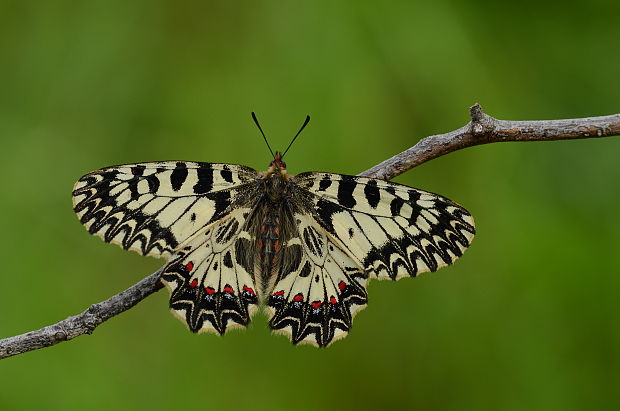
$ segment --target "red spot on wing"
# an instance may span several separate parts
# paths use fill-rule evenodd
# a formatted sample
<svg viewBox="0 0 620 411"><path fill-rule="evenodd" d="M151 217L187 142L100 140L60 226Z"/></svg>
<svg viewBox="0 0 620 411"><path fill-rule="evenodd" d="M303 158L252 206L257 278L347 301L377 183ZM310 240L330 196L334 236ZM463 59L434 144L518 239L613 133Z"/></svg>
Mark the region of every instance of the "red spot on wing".
<svg viewBox="0 0 620 411"><path fill-rule="evenodd" d="M264 233L265 229L265 225L263 225L265 224L261 225L261 231L260 229L261 234Z"/></svg>
<svg viewBox="0 0 620 411"><path fill-rule="evenodd" d="M275 227L274 230L275 235L278 236L279 236L280 232L279 234L279 228L277 227Z"/></svg>
<svg viewBox="0 0 620 411"><path fill-rule="evenodd" d="M212 295L216 292L214 288L210 287L205 287L205 291L208 295Z"/></svg>
<svg viewBox="0 0 620 411"><path fill-rule="evenodd" d="M281 291L278 291L272 294L274 296L280 296L284 295L284 290L279 290Z"/></svg>
<svg viewBox="0 0 620 411"><path fill-rule="evenodd" d="M191 262L188 262L185 266L185 267L187 271L191 271L193 268L194 267L193 262L189 261Z"/></svg>
<svg viewBox="0 0 620 411"><path fill-rule="evenodd" d="M255 295L255 293L253 289L244 285L243 287L243 291L247 292L253 295Z"/></svg>
<svg viewBox="0 0 620 411"><path fill-rule="evenodd" d="M298 302L304 301L303 300L304 298L302 293L298 293L298 294L294 296L293 301Z"/></svg>
<svg viewBox="0 0 620 411"><path fill-rule="evenodd" d="M333 296L331 296L329 300L331 304L336 305L337 303L337 301L335 297Z"/></svg>
<svg viewBox="0 0 620 411"><path fill-rule="evenodd" d="M280 247L280 245L279 240L276 240L274 244L274 247L276 251L279 251Z"/></svg>
<svg viewBox="0 0 620 411"><path fill-rule="evenodd" d="M312 307L316 309L319 309L321 307L322 303L321 301L313 301L311 304Z"/></svg>
<svg viewBox="0 0 620 411"><path fill-rule="evenodd" d="M234 290L231 286L227 284L224 288L223 291L227 293L234 294Z"/></svg>
<svg viewBox="0 0 620 411"><path fill-rule="evenodd" d="M261 249L263 248L263 242L261 238L258 243L258 248Z"/></svg>
<svg viewBox="0 0 620 411"><path fill-rule="evenodd" d="M338 286L340 290L340 291L344 291L346 287L346 283L344 281L340 281L338 285Z"/></svg>
<svg viewBox="0 0 620 411"><path fill-rule="evenodd" d="M190 284L189 284L192 289L196 287L198 283L198 280L197 279L193 279Z"/></svg>

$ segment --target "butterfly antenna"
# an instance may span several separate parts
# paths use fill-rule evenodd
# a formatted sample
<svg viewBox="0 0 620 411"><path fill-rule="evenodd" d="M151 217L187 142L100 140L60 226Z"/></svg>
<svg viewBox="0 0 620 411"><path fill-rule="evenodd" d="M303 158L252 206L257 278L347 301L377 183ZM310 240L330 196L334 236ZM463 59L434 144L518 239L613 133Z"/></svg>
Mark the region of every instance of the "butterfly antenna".
<svg viewBox="0 0 620 411"><path fill-rule="evenodd" d="M251 112L251 115L254 121L262 135L266 143L273 158L275 159L275 156L271 148L263 131L260 125L254 112Z"/></svg>
<svg viewBox="0 0 620 411"><path fill-rule="evenodd" d="M303 124L300 129L294 137L289 145L282 155L281 157L283 158L286 153L292 145L296 139L300 134L309 122L310 121L310 117L311 116L307 115L305 120Z"/></svg>

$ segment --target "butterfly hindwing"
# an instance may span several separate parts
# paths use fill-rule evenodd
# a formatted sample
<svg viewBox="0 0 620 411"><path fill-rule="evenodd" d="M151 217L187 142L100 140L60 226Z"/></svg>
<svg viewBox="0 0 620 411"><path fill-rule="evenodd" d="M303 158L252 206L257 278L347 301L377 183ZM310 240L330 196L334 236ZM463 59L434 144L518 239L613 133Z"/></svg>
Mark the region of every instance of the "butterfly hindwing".
<svg viewBox="0 0 620 411"><path fill-rule="evenodd" d="M297 248L301 251L300 263L291 269L282 266L277 281L267 302L267 310L271 317L269 325L276 332L289 336L294 343L307 343L319 346L327 346L332 342L345 336L350 328L352 320L356 313L365 307L367 302L366 286L367 276L364 272L311 216L304 214L296 214L296 235L287 241L284 247L288 249Z"/></svg>
<svg viewBox="0 0 620 411"><path fill-rule="evenodd" d="M228 164L168 161L122 165L104 168L90 173L80 178L74 186L73 197L74 209L89 232L111 242L144 255L169 257L182 243L203 227L225 216L230 210L230 205L235 199L236 189L257 179L257 172L248 167Z"/></svg>
<svg viewBox="0 0 620 411"><path fill-rule="evenodd" d="M434 271L457 260L469 245L475 233L473 218L468 211L452 201L440 195L381 180L335 174L310 172L297 175L295 179L300 188L312 194L312 213L317 222L341 244L352 258L373 278L394 280L428 271Z"/></svg>
<svg viewBox="0 0 620 411"><path fill-rule="evenodd" d="M226 217L204 228L175 253L163 271L162 280L171 293L170 306L174 314L187 324L192 332L216 332L222 334L232 327L245 326L249 323L251 315L256 311L258 301L250 267L239 264L241 255L245 251L241 244L251 239L244 226L249 209L239 208Z"/></svg>
<svg viewBox="0 0 620 411"><path fill-rule="evenodd" d="M357 312L366 307L367 299L366 288L367 276L361 268L354 262L313 218L306 214L295 214L296 226L296 235L286 242L285 248L297 248L301 250L301 257L298 267L281 267L277 281L267 302L267 310L271 317L269 325L275 332L285 334L295 343L307 343L319 346L326 346L339 339L345 337Z"/></svg>

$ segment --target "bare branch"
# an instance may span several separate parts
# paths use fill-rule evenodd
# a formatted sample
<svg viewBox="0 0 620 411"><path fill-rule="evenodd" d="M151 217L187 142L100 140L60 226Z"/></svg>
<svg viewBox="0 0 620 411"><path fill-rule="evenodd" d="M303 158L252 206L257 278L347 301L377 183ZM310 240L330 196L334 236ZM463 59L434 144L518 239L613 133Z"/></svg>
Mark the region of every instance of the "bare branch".
<svg viewBox="0 0 620 411"><path fill-rule="evenodd" d="M605 116L574 119L529 121L509 121L496 119L484 113L480 105L476 104L470 108L471 121L467 125L449 133L430 136L423 139L409 149L358 175L389 180L422 163L463 148L489 143L511 141L546 141L566 139L580 139L620 135L620 114ZM110 318L130 309L146 297L162 288L162 284L159 280L163 267L157 271L128 289L104 301L90 306L86 311L49 326L24 334L0 340L0 359L45 347L86 334L91 334L97 326Z"/></svg>
<svg viewBox="0 0 620 411"><path fill-rule="evenodd" d="M405 151L359 174L361 176L389 180L425 162L457 150L477 145L499 142L516 141L547 141L567 139L579 139L603 137L620 135L620 114L606 116L556 120L518 121L498 120L484 113L478 103L470 108L471 121L467 125L449 133L430 136L420 140L417 144Z"/></svg>
<svg viewBox="0 0 620 411"><path fill-rule="evenodd" d="M91 334L97 326L110 318L119 314L131 308L148 296L163 287L159 280L163 267L128 289L101 302L91 305L88 309L81 313L49 326L34 331L0 340L0 359L45 347L51 346L63 341L70 340L84 334Z"/></svg>

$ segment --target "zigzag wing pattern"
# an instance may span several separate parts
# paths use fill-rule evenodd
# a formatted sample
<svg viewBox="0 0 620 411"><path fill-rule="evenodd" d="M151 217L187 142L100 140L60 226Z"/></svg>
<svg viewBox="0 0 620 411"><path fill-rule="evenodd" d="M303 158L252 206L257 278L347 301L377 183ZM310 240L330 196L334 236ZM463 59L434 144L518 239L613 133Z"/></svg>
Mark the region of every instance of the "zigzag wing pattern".
<svg viewBox="0 0 620 411"><path fill-rule="evenodd" d="M204 228L176 252L162 274L162 280L171 293L170 306L174 314L188 325L189 329L194 332L211 332L223 334L230 328L248 325L252 314L256 311L258 301L252 275L252 268L243 263L244 243L253 241L244 227L250 208L238 208L226 217Z"/></svg>
<svg viewBox="0 0 620 411"><path fill-rule="evenodd" d="M408 276L414 277L423 272L434 271L455 261L470 244L475 232L473 218L469 212L454 202L440 195L381 180L335 174L310 172L297 175L294 180L300 188L309 191L313 206L312 213L317 222L336 239L351 258L368 273L371 278L396 280Z"/></svg>
<svg viewBox="0 0 620 411"><path fill-rule="evenodd" d="M396 279L438 269L455 261L470 244L475 233L473 218L468 211L446 197L386 181L337 174L309 172L290 177L277 153L265 174L241 165L189 162L164 162L140 163L108 167L85 175L76 183L73 193L74 210L90 233L144 255L168 257L161 279L171 293L170 308L194 332L212 332L223 334L230 328L247 326L260 300L266 304L270 326L275 332L286 334L293 342L326 346L349 333L354 315L367 305L366 286L369 278Z"/></svg>
<svg viewBox="0 0 620 411"><path fill-rule="evenodd" d="M326 346L339 339L345 337L351 326L352 320L356 313L365 307L367 302L366 284L368 276L355 261L351 259L336 241L308 214L295 214L298 235L288 240L284 247L288 250L296 250L301 257L294 266L283 266L266 306L267 313L271 317L269 325L277 333L285 334L295 343L307 343L318 346Z"/></svg>
<svg viewBox="0 0 620 411"><path fill-rule="evenodd" d="M131 164L104 168L90 173L80 178L74 187L73 194L74 209L83 225L92 233L104 240L145 255L169 257L183 243L207 225L222 218L231 211L229 206L236 200L237 190L245 184L255 182L258 175L256 171L248 167L229 164L169 161Z"/></svg>

